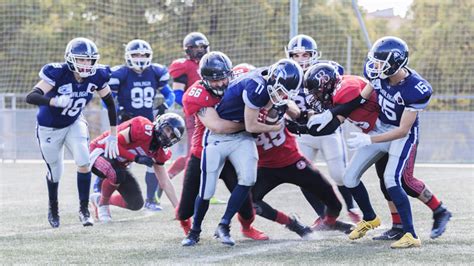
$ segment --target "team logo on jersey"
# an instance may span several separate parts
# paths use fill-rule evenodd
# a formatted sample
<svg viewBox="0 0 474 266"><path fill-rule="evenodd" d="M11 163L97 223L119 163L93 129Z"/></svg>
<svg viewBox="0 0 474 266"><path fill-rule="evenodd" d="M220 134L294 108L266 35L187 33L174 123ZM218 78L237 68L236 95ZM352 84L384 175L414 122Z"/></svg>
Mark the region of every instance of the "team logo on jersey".
<svg viewBox="0 0 474 266"><path fill-rule="evenodd" d="M89 83L87 89L87 93L91 93L91 94L96 90L98 86L92 83Z"/></svg>
<svg viewBox="0 0 474 266"><path fill-rule="evenodd" d="M307 164L306 164L305 160L301 160L297 162L296 165L296 166L298 170L302 170L302 169L306 168Z"/></svg>
<svg viewBox="0 0 474 266"><path fill-rule="evenodd" d="M58 88L58 93L61 94L71 94L73 91L72 84L71 83L63 85Z"/></svg>
<svg viewBox="0 0 474 266"><path fill-rule="evenodd" d="M400 92L397 92L393 97L397 103L397 104L402 105L404 105L404 101L402 97Z"/></svg>

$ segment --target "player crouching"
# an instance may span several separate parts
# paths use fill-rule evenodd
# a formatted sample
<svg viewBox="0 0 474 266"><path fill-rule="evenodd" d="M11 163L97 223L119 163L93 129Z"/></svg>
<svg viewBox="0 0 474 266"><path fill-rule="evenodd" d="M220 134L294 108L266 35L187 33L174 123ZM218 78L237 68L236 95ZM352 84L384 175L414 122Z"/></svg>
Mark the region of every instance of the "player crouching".
<svg viewBox="0 0 474 266"><path fill-rule="evenodd" d="M108 131L95 139L90 145L92 168L92 172L99 177L104 179L102 183L101 192L91 195L91 203L95 211L96 219L103 222L110 222L111 220L109 205L113 205L131 210L139 210L143 207L144 202L139 185L135 178L127 167L130 163L134 162L145 165L149 167L153 167L160 186L165 192L174 207L177 207L178 201L174 187L170 181L166 170L164 164L171 156L171 152L168 148L181 140L185 130L184 121L180 116L172 113L168 113L158 117L152 124L147 118L139 116L118 125L118 143L120 155L117 159L109 159L104 156L103 151L105 141L109 135ZM120 193L112 195L116 189Z"/></svg>

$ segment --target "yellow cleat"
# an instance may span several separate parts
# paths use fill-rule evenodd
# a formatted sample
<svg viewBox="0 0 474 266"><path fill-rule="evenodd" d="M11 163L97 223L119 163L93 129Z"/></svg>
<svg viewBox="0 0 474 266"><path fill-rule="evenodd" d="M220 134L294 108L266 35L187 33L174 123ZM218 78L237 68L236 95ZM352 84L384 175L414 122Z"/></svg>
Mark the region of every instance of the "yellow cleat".
<svg viewBox="0 0 474 266"><path fill-rule="evenodd" d="M356 226L349 235L349 239L353 240L358 239L362 237L366 234L367 231L372 230L380 226L381 225L381 221L379 217L377 215L376 218L372 220L368 221L363 220L357 223Z"/></svg>
<svg viewBox="0 0 474 266"><path fill-rule="evenodd" d="M391 244L391 248L396 249L408 248L415 247L420 247L421 245L421 240L418 238L414 238L411 233L405 233L402 238L395 242Z"/></svg>
<svg viewBox="0 0 474 266"><path fill-rule="evenodd" d="M215 197L211 197L210 202L210 204L215 205L217 205L226 204L227 202L223 200L221 200Z"/></svg>

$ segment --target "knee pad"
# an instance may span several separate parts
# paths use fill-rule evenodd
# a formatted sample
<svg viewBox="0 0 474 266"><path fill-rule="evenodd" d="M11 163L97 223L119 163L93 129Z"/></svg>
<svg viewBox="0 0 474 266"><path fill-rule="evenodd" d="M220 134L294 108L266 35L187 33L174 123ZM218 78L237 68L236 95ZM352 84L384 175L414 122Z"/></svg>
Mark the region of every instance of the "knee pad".
<svg viewBox="0 0 474 266"><path fill-rule="evenodd" d="M141 195L136 197L129 203L127 201L127 208L133 211L137 211L141 209L143 209L142 208L144 204L144 200L142 196Z"/></svg>
<svg viewBox="0 0 474 266"><path fill-rule="evenodd" d="M354 188L358 186L360 182L360 180L353 175L349 175L346 173L343 178L343 183L345 187L350 188Z"/></svg>

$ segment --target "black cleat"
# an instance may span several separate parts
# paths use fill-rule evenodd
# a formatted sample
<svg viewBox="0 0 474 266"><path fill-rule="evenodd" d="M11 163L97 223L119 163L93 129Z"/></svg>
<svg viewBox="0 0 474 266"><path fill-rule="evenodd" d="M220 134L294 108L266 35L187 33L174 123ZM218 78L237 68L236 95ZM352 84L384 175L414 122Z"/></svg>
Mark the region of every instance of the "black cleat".
<svg viewBox="0 0 474 266"><path fill-rule="evenodd" d="M53 228L58 228L60 225L60 218L58 212L58 202L56 201L51 202L50 200L49 205L48 216L48 220L50 224Z"/></svg>
<svg viewBox="0 0 474 266"><path fill-rule="evenodd" d="M235 244L235 242L230 235L230 227L229 225L220 223L217 228L214 235L217 239L220 239L221 243L226 244L224 245L234 246Z"/></svg>
<svg viewBox="0 0 474 266"><path fill-rule="evenodd" d="M401 239L405 233L402 228L400 228L392 227L392 228L384 232L380 235L373 237L373 240L382 240L386 241L397 240Z"/></svg>
<svg viewBox="0 0 474 266"><path fill-rule="evenodd" d="M199 242L200 238L200 231L196 231L191 229L189 233L186 238L182 240L181 244L183 245L181 246L194 246Z"/></svg>
<svg viewBox="0 0 474 266"><path fill-rule="evenodd" d="M79 219L83 226L93 226L93 219L90 215L90 213L88 207L88 202L84 201L84 204L82 201L79 211Z"/></svg>
<svg viewBox="0 0 474 266"><path fill-rule="evenodd" d="M298 234L301 238L305 239L309 237L312 232L311 228L301 223L296 216L292 216L290 219L290 223L286 225L286 228Z"/></svg>
<svg viewBox="0 0 474 266"><path fill-rule="evenodd" d="M430 236L433 240L434 239L440 236L445 232L447 224L452 216L452 215L453 214L446 209L443 211L433 215L434 222Z"/></svg>

